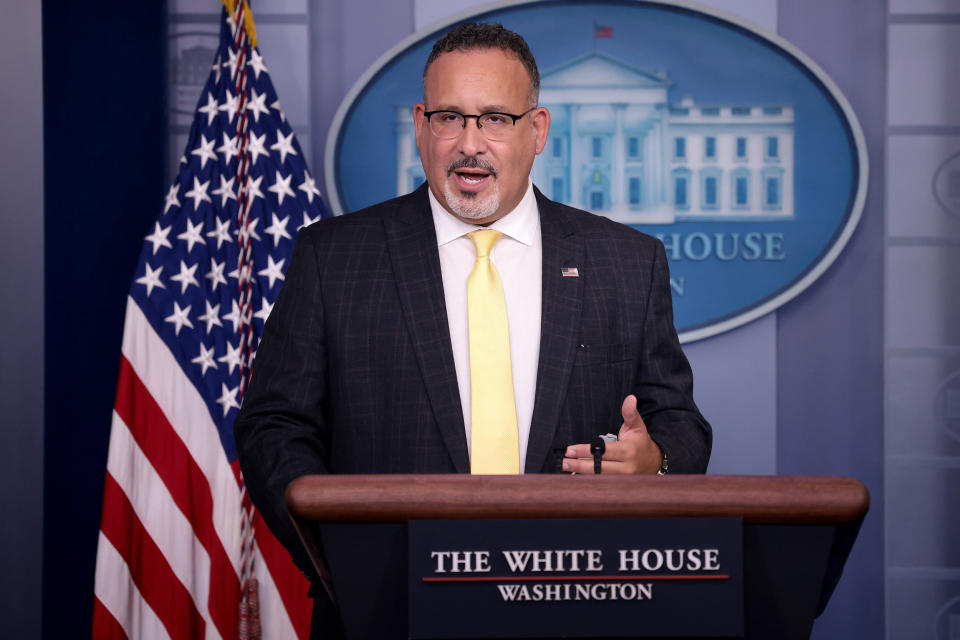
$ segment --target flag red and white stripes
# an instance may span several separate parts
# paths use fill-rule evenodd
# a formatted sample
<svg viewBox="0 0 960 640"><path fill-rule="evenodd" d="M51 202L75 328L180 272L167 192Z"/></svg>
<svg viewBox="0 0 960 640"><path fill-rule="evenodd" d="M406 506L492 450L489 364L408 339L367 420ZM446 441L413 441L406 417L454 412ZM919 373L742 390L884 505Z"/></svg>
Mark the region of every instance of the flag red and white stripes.
<svg viewBox="0 0 960 640"><path fill-rule="evenodd" d="M128 300L116 405L113 417L96 572L94 638L236 638L240 595L241 517L241 493L235 472L218 441L203 435L217 430L198 391L183 374L177 362L134 301ZM266 543L272 556L269 563L257 549L255 574L259 581L260 624L270 638L307 638L309 625L309 602L305 600L306 584L274 538ZM286 595L290 603L290 612L275 582L295 585ZM257 529L258 541L270 535L261 520ZM295 628L291 612L300 619Z"/></svg>

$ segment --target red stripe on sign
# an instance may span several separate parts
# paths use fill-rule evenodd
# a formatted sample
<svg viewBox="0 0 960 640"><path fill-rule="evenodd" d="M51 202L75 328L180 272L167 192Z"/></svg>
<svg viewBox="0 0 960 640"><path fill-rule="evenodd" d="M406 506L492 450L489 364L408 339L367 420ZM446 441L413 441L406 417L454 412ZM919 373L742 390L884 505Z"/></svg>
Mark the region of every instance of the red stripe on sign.
<svg viewBox="0 0 960 640"><path fill-rule="evenodd" d="M211 619L222 638L235 638L237 625L237 608L240 597L240 585L239 580L213 524L213 501L209 483L182 440L133 369L126 357L121 356L121 360L115 409L166 486L176 504L191 523L194 533L207 552L210 560L208 609ZM210 434L215 439L219 434Z"/></svg>
<svg viewBox="0 0 960 640"><path fill-rule="evenodd" d="M102 533L117 550L128 566L132 579L143 597L165 627L172 638L204 638L206 625L189 592L178 579L163 554L146 531L125 494L108 471L106 478L104 493L104 512L110 514L110 518L104 518L101 527Z"/></svg>
<svg viewBox="0 0 960 640"><path fill-rule="evenodd" d="M311 600L307 597L309 583L293 562L287 551L271 533L258 511L255 511L254 520L255 538L263 560L274 582L297 635L300 640L308 640L310 633L310 624L312 609Z"/></svg>
<svg viewBox="0 0 960 640"><path fill-rule="evenodd" d="M531 575L523 576L482 576L460 577L423 577L422 582L515 582L574 581L632 581L655 580L729 580L728 574L680 575L664 574L662 575L632 575L582 576L578 575L556 576Z"/></svg>
<svg viewBox="0 0 960 640"><path fill-rule="evenodd" d="M110 612L102 603L99 598L95 597L93 615L93 623L92 636L93 640L128 640L128 636L120 624Z"/></svg>

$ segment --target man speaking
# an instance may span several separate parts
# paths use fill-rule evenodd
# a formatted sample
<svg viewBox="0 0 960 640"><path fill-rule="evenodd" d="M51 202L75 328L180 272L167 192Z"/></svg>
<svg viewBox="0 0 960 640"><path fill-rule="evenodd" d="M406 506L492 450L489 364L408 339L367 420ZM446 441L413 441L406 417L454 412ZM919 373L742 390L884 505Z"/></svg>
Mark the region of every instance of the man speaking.
<svg viewBox="0 0 960 640"><path fill-rule="evenodd" d="M423 100L412 112L426 183L411 194L305 228L298 236L283 289L265 327L250 385L234 427L240 461L250 496L271 528L304 568L308 566L284 505L287 485L300 475L322 473L482 473L595 472L589 444L600 434L614 433L620 438L606 445L601 473L704 473L711 448L711 430L693 402L691 372L674 329L666 256L660 241L606 219L547 200L530 182L531 166L547 142L551 114L538 104L540 72L521 36L494 24L464 24L437 41L428 59L423 76Z"/></svg>

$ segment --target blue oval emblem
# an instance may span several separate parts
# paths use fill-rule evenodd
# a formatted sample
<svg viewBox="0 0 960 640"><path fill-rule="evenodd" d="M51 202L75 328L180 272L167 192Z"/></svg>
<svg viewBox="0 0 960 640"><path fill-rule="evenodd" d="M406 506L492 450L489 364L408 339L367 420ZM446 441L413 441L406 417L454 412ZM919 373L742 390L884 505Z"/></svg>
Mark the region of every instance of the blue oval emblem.
<svg viewBox="0 0 960 640"><path fill-rule="evenodd" d="M550 0L497 6L459 19L501 23L526 37L541 70L541 104L551 109L552 123L547 146L534 164L532 180L547 197L606 216L662 239L670 262L675 322L682 341L701 339L740 326L779 307L809 286L833 261L850 238L861 215L866 192L867 158L862 131L846 99L822 70L787 41L723 13L677 4L626 0L583 3ZM432 43L456 22L450 22L413 34L381 58L362 77L342 103L333 124L326 152L326 190L335 212L352 211L411 191L425 179L413 137L412 106L421 99L420 76Z"/></svg>

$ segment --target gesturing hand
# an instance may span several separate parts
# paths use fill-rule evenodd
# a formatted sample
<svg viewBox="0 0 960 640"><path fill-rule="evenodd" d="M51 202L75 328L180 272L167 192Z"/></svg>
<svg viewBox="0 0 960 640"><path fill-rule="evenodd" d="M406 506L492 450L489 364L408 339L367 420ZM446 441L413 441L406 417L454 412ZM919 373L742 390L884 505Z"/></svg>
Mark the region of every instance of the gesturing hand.
<svg viewBox="0 0 960 640"><path fill-rule="evenodd" d="M660 469L662 454L658 445L650 438L646 426L637 410L637 398L631 394L624 399L621 410L623 422L619 431L619 441L607 443L602 460L602 473L637 474L645 473L654 474ZM594 467L589 444L578 444L567 447L563 464L563 471L585 474L593 474Z"/></svg>

